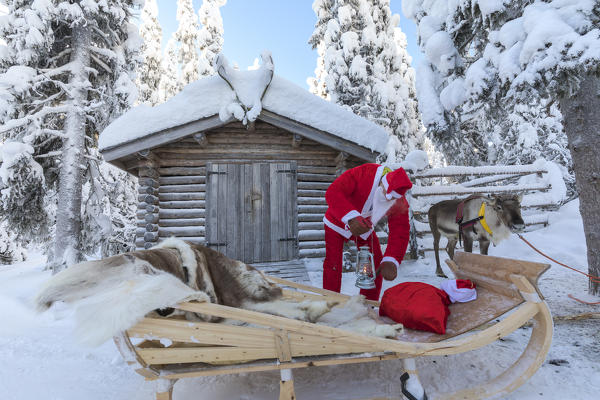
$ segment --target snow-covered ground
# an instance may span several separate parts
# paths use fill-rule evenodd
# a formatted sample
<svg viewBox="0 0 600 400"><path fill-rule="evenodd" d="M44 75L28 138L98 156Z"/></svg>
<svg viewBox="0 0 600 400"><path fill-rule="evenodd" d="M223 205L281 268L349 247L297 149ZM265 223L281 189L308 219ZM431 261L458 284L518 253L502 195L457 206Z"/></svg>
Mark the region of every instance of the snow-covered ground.
<svg viewBox="0 0 600 400"><path fill-rule="evenodd" d="M145 381L123 362L111 341L97 348L84 348L74 343L72 311L60 304L41 316L32 311L31 300L40 284L50 275L43 270L44 257L34 255L26 262L0 268L0 358L4 366L0 369L0 398L4 400L30 400L43 398L48 400L153 399L153 384ZM557 323L548 359L534 376L506 399L553 399L588 400L597 399L600 392L600 322L596 320ZM381 363L315 368L293 371L298 399L318 400L367 398L377 395L401 398L399 378L402 366L397 360ZM528 340L530 328L522 328L490 346L466 354L422 359L418 361L423 383L430 393L450 391L488 379L501 371L518 356ZM277 399L279 373L269 372L182 380L175 385L174 396L175 400L244 400ZM550 216L550 227L526 234L527 238L551 256L568 264L586 270L586 249L578 202L574 200ZM554 264L539 282L554 316L598 311L600 307L580 304L566 297L570 293L589 302L600 300L586 294L587 283L584 277ZM405 261L395 282L386 282L385 288L403 281L421 281L436 284L441 280L434 276L435 264L432 253L416 261ZM514 236L489 252L494 255L544 262L543 258L535 253ZM307 263L313 284L321 285L320 261L312 260ZM345 274L342 289L349 294L357 293L351 274Z"/></svg>

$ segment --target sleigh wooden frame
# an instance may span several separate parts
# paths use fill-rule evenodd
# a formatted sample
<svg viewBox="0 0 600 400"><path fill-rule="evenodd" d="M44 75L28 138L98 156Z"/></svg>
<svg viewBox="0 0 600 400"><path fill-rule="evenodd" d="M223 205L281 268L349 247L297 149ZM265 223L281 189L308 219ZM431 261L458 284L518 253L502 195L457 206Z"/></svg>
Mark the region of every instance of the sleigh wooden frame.
<svg viewBox="0 0 600 400"><path fill-rule="evenodd" d="M513 391L533 375L544 361L551 343L553 327L551 314L536 285L539 277L550 265L523 261L458 252L453 260L446 261L458 279L470 279L477 284L478 299L472 302L452 305L446 335L407 330L398 340L373 337L321 325L210 303L184 303L177 305L178 309L243 321L263 328L230 325L215 323L197 323L169 318L148 317L114 339L126 361L148 380L157 381L156 400L171 400L174 382L181 378L275 370L281 370L280 400L296 400L291 371L296 368L383 361L393 359L403 359L405 376L420 384L414 361L416 357L458 354L483 347L509 334L533 320L530 340L518 360L497 377L476 387L467 388L441 397L451 399L479 399L499 396ZM298 301L309 299L346 302L349 296L277 278L269 277L276 283L296 290L284 289L284 296ZM157 339L167 339L174 344L167 347L160 345ZM136 345L132 342L146 339Z"/></svg>

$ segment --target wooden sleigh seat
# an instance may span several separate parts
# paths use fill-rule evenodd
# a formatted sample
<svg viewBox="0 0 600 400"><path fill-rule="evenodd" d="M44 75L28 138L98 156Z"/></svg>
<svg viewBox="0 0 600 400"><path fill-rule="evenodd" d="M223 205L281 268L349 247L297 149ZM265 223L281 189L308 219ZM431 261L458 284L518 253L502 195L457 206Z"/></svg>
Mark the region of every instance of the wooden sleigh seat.
<svg viewBox="0 0 600 400"><path fill-rule="evenodd" d="M419 380L414 361L416 357L456 354L480 348L509 334L533 319L533 327L528 345L515 363L497 377L476 387L468 388L442 396L449 399L481 399L509 393L524 383L543 363L551 343L553 327L551 314L537 287L538 277L548 269L550 265L509 259L457 252L453 261L446 261L458 279L470 279L477 284L478 299L468 303L452 304L445 336L409 329L396 339L386 339L364 335L326 326L210 303L184 303L177 305L178 309L223 317L258 325L265 328L238 326L215 323L196 323L170 318L148 317L116 338L115 342L127 362L148 380L158 381L156 400L171 400L173 384L181 378L273 370L281 370L280 400L291 400L295 398L291 371L296 368L381 361L392 359L403 359L405 371L411 379ZM312 299L347 301L349 296L277 278L270 277L273 282L296 290L284 289L284 297L297 300ZM168 347L161 345L158 339L167 340Z"/></svg>

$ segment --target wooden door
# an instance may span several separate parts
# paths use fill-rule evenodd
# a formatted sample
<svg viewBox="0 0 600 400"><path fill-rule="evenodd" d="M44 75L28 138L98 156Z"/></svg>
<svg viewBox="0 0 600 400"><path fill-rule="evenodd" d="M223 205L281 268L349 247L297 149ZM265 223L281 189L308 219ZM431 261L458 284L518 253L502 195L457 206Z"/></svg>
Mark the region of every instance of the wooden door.
<svg viewBox="0 0 600 400"><path fill-rule="evenodd" d="M264 163L207 163L206 219L206 245L231 257L249 263L288 260L298 257L297 219L297 178L295 162Z"/></svg>

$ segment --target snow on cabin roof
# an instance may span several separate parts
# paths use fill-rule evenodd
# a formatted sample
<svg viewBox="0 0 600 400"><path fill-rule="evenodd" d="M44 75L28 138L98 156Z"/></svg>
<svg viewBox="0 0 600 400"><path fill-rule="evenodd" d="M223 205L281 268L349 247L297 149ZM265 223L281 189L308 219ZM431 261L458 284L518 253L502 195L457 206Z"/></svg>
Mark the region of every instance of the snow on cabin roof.
<svg viewBox="0 0 600 400"><path fill-rule="evenodd" d="M238 97L248 109L252 109L260 99L261 90L257 97L255 91L261 87L256 84L260 70L235 71L235 93L226 81L217 75L201 79L188 85L178 94L164 103L156 106L140 105L130 110L110 124L99 136L99 149L102 151L143 138L154 133L219 114L224 122L232 114L241 119L235 111L236 92ZM376 124L358 116L338 105L327 101L278 76L274 76L258 108L278 115L347 140L375 152L381 153L385 151L389 136L385 130Z"/></svg>

